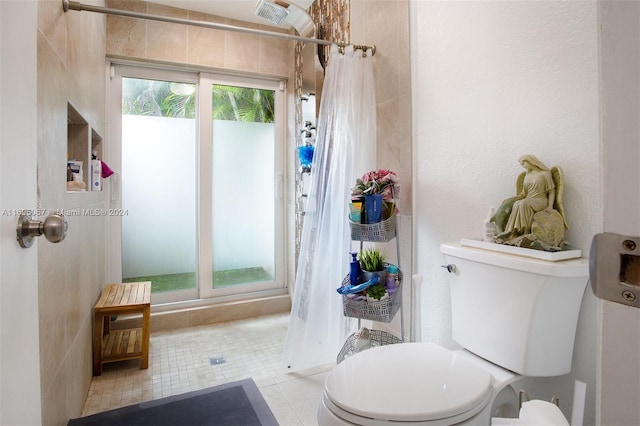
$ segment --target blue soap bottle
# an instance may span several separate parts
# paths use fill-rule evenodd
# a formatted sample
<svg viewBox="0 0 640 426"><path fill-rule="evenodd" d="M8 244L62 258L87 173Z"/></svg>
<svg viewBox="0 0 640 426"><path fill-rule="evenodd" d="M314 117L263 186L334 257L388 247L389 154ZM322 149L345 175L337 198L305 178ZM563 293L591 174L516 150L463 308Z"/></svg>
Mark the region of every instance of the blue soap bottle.
<svg viewBox="0 0 640 426"><path fill-rule="evenodd" d="M357 254L358 253L354 252L349 253L352 255L352 260L350 264L350 284L355 286L359 284L359 278L361 273L361 269L357 258Z"/></svg>

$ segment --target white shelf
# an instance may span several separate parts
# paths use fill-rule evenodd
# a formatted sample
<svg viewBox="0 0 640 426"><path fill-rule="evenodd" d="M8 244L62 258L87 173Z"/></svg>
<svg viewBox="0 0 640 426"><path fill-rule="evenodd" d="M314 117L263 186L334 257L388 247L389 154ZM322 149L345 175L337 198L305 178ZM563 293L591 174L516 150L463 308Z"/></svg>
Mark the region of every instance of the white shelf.
<svg viewBox="0 0 640 426"><path fill-rule="evenodd" d="M93 151L97 152L98 158L102 158L102 138L75 107L70 103L68 103L67 116L67 161L82 161L83 177L82 181L85 183L85 189L79 190L71 190L67 189L67 193L91 192L91 155ZM65 173L67 168L65 163Z"/></svg>
<svg viewBox="0 0 640 426"><path fill-rule="evenodd" d="M512 246L508 245L493 243L475 239L461 239L461 245L499 252L549 261L557 261L580 258L582 254L580 249L575 249L552 252Z"/></svg>

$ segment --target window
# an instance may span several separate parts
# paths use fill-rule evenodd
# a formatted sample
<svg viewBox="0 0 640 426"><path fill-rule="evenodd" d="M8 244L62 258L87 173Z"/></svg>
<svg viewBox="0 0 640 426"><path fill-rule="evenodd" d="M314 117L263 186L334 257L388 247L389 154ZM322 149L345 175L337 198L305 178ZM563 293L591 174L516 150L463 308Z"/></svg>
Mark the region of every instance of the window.
<svg viewBox="0 0 640 426"><path fill-rule="evenodd" d="M280 289L284 287L284 243L283 150L284 97L278 82L206 74L182 73L127 66L117 66L112 91L113 138L116 147L110 155L110 163L118 165L121 174L119 184L111 193L112 204L118 203L125 215L111 220L111 276L123 282L151 281L155 303L222 297Z"/></svg>

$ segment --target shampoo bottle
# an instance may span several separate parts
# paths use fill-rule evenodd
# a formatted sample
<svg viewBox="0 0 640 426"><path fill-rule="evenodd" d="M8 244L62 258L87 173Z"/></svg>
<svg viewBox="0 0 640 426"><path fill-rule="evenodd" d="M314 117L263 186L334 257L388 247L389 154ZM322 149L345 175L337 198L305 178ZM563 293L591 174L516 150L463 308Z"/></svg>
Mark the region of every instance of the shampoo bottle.
<svg viewBox="0 0 640 426"><path fill-rule="evenodd" d="M101 161L97 157L97 151L92 151L92 157L90 165L91 171L91 191L101 191Z"/></svg>
<svg viewBox="0 0 640 426"><path fill-rule="evenodd" d="M495 213L495 210L493 206L491 206L488 213L487 217L484 221L483 232L483 241L488 242L494 242L494 239L497 234L497 228L495 223L491 221L491 220Z"/></svg>
<svg viewBox="0 0 640 426"><path fill-rule="evenodd" d="M357 258L357 254L358 253L354 252L349 253L352 255L352 260L350 264L350 283L353 287L359 284L359 279L361 272L361 270L359 262Z"/></svg>

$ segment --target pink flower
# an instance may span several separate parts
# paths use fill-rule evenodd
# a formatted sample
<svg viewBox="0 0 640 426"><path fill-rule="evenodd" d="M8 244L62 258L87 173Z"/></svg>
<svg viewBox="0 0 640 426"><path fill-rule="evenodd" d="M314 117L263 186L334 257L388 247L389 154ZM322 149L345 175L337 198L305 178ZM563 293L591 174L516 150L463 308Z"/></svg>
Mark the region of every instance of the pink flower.
<svg viewBox="0 0 640 426"><path fill-rule="evenodd" d="M363 195L374 194L382 194L384 200L388 201L394 198L398 198L400 189L399 179L395 173L386 169L378 169L363 174L361 178L356 180L356 184L352 189L352 198L357 199L361 198Z"/></svg>

